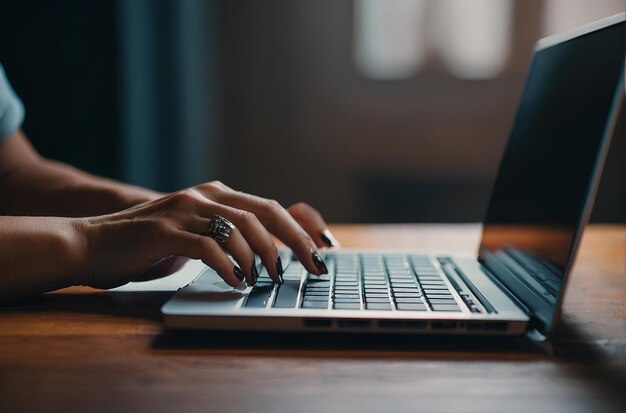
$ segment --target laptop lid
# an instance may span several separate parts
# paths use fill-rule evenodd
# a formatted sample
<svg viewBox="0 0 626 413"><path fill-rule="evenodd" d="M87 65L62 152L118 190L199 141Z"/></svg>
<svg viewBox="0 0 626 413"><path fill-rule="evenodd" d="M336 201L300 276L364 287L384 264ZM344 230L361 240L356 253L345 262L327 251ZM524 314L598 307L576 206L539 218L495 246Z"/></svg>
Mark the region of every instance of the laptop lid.
<svg viewBox="0 0 626 413"><path fill-rule="evenodd" d="M535 331L546 337L558 318L566 280L572 266L582 230L587 222L623 96L625 42L624 13L581 28L571 33L542 39L537 44L527 77L516 117L502 158L486 215L479 255L481 261L527 309L532 318Z"/></svg>

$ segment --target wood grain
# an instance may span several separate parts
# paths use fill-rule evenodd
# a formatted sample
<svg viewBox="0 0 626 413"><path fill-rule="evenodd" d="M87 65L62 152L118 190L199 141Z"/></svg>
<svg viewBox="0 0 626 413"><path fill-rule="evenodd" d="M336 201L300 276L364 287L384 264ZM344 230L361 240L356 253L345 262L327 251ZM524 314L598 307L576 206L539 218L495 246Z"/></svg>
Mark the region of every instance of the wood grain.
<svg viewBox="0 0 626 413"><path fill-rule="evenodd" d="M625 274L626 226L593 226L586 231L565 302L563 320L549 346L538 346L523 338L508 339L332 336L270 334L196 333L173 334L163 330L158 307L169 298L169 293L115 293L76 288L0 305L0 412L74 411L119 412L274 412L415 412L479 411L484 412L580 412L625 411L626 403L626 284ZM480 233L477 225L353 225L332 227L344 247L475 250Z"/></svg>

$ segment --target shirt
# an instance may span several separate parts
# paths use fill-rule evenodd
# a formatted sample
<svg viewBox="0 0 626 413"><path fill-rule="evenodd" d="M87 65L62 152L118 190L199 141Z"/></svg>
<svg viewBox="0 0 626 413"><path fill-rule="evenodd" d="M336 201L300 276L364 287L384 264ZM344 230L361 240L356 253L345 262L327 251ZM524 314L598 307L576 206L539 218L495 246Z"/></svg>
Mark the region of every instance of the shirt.
<svg viewBox="0 0 626 413"><path fill-rule="evenodd" d="M13 90L6 76L2 66L0 63L0 144L15 132L15 131L21 127L24 117L24 108L22 103Z"/></svg>

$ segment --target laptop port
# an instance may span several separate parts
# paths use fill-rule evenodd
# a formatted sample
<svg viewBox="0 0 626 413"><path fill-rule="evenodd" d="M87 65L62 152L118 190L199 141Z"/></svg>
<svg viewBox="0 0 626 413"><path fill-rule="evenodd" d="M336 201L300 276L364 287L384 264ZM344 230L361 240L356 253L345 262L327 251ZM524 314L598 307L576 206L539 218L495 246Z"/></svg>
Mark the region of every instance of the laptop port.
<svg viewBox="0 0 626 413"><path fill-rule="evenodd" d="M410 321L405 321L405 327L409 329L425 329L427 326L427 322L423 321L418 321L408 320Z"/></svg>
<svg viewBox="0 0 626 413"><path fill-rule="evenodd" d="M341 319L337 320L337 326L341 328L370 328L372 323L371 320L348 319Z"/></svg>
<svg viewBox="0 0 626 413"><path fill-rule="evenodd" d="M332 325L332 320L330 319L305 319L304 318L303 323L305 327L314 328L330 328Z"/></svg>
<svg viewBox="0 0 626 413"><path fill-rule="evenodd" d="M492 323L486 323L484 327L486 329L484 330L493 331L505 331L509 328L508 327L507 323L501 322L496 322Z"/></svg>
<svg viewBox="0 0 626 413"><path fill-rule="evenodd" d="M377 325L381 328L388 329L425 329L427 326L427 322L423 321L407 320L379 320Z"/></svg>
<svg viewBox="0 0 626 413"><path fill-rule="evenodd" d="M381 328L393 329L398 328L404 328L404 322L399 320L379 320L377 325Z"/></svg>
<svg viewBox="0 0 626 413"><path fill-rule="evenodd" d="M484 327L483 323L473 322L467 322L466 325L466 327L468 331L472 331L483 330L484 328Z"/></svg>
<svg viewBox="0 0 626 413"><path fill-rule="evenodd" d="M432 328L435 330L451 330L456 328L458 324L454 321L443 321L441 322L432 322Z"/></svg>

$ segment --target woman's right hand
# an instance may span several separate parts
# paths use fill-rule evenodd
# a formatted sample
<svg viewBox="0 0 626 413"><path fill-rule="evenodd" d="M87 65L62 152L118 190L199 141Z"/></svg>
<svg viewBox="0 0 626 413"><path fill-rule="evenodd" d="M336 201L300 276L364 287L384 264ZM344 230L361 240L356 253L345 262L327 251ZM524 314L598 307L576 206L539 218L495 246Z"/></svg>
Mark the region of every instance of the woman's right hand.
<svg viewBox="0 0 626 413"><path fill-rule="evenodd" d="M98 288L113 288L134 280L161 260L174 256L199 259L212 268L231 286L239 287L245 279L249 285L254 285L258 276L253 255L258 255L274 282L282 283L283 267L270 231L291 248L307 270L316 275L328 271L316 248L332 243L326 224L317 211L305 204L297 204L285 210L276 202L236 191L218 182L211 182L170 194L154 201L144 203L114 214L76 219L75 224L83 242L84 250L80 260L79 272L86 275L85 284ZM220 215L233 223L235 227L222 247L212 238L205 234L214 215ZM235 266L226 254L229 253L236 262Z"/></svg>

